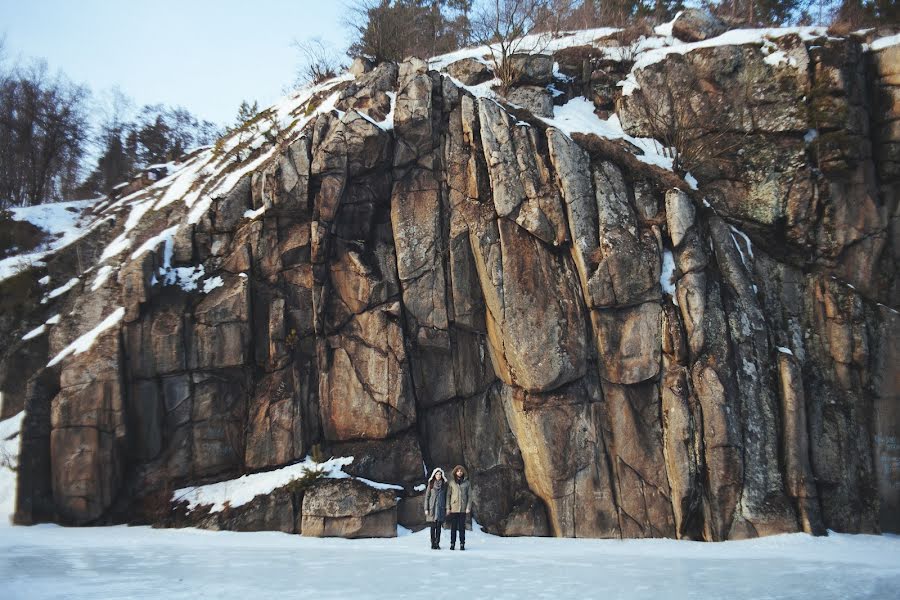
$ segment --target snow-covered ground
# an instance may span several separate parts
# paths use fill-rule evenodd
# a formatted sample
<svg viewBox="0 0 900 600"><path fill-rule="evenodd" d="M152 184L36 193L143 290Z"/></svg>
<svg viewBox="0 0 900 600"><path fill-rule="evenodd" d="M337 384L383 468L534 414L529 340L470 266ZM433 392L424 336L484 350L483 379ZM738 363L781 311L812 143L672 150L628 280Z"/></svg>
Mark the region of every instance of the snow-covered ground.
<svg viewBox="0 0 900 600"><path fill-rule="evenodd" d="M446 531L439 551L430 551L427 530L393 539L342 540L309 538L272 532L241 533L118 527L71 529L48 525L0 529L0 597L10 600L56 598L242 598L429 598L509 598L700 599L803 599L896 598L900 585L900 536L854 536L833 534L826 539L797 534L718 544L656 540L580 540L496 537L470 531L466 553L450 552Z"/></svg>
<svg viewBox="0 0 900 600"><path fill-rule="evenodd" d="M0 599L105 598L264 598L268 597L325 598L495 598L702 599L897 599L900 588L900 537L833 534L824 539L798 534L716 544L667 540L583 540L539 538L498 538L476 530L468 533L466 553L448 551L449 534L444 531L442 552L430 551L427 531L411 534L401 528L398 539L318 539L273 532L246 533L214 532L194 529L160 530L143 527L69 528L57 526L11 527L5 517L13 511L15 473L0 465L0 569ZM15 460L22 414L0 423L0 450ZM209 504L226 491L229 502L241 499L216 485L189 490ZM340 458L328 469L332 476L342 476ZM279 485L271 475L255 485Z"/></svg>

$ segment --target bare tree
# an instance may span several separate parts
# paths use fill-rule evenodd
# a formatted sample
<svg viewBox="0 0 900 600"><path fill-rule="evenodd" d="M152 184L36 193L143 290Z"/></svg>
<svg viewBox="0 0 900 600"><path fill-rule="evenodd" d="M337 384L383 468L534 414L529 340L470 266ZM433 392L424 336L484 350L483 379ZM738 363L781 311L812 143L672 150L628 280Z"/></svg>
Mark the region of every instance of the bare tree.
<svg viewBox="0 0 900 600"><path fill-rule="evenodd" d="M747 105L751 94L750 80L741 80L720 94L710 93L694 66L678 63L665 68L645 73L640 88L627 98L628 109L640 124L640 130L647 133L660 144L662 153L673 160L673 169L682 174L712 162L728 160L729 155L738 148L750 126L742 121L749 112Z"/></svg>
<svg viewBox="0 0 900 600"><path fill-rule="evenodd" d="M298 75L298 82L306 84L317 84L334 77L345 68L338 53L320 38L315 38L308 40L294 40L293 47L300 53L301 65Z"/></svg>
<svg viewBox="0 0 900 600"><path fill-rule="evenodd" d="M60 200L72 193L81 174L82 161L89 132L87 102L89 93L86 88L72 83L60 74L51 77L45 62L35 62L24 67L15 68L0 77L0 208L6 205L28 205Z"/></svg>
<svg viewBox="0 0 900 600"><path fill-rule="evenodd" d="M547 7L547 0L486 0L479 7L472 22L472 35L475 42L489 47L495 73L501 82L501 93L505 93L519 76L518 68L509 57L521 52L534 52L546 45L548 34L532 35L537 29L537 19Z"/></svg>

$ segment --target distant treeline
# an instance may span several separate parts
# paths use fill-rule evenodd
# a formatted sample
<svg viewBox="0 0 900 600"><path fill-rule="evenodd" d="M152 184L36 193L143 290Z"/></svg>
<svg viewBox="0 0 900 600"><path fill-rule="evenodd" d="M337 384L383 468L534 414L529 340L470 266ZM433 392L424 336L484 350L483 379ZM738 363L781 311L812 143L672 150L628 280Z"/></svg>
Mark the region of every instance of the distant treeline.
<svg viewBox="0 0 900 600"><path fill-rule="evenodd" d="M115 186L129 179L144 167L177 159L194 147L215 142L221 133L220 128L207 121L202 121L183 108L159 105L147 105L135 111L127 98L117 91L97 97L85 86L74 83L61 73L52 74L45 62L37 60L15 65L6 55L0 42L0 210L12 206L25 206L68 199L92 197L110 193Z"/></svg>

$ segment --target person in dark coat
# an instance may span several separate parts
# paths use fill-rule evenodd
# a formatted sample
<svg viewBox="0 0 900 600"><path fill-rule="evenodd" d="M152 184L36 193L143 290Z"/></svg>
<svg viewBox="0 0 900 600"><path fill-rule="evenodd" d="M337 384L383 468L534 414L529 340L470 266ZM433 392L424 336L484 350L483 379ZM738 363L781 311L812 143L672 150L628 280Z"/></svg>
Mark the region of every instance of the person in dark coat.
<svg viewBox="0 0 900 600"><path fill-rule="evenodd" d="M439 546L441 533L441 529L446 517L446 498L448 486L443 470L435 467L428 481L424 504L426 519L431 525L431 548L439 550Z"/></svg>
<svg viewBox="0 0 900 600"><path fill-rule="evenodd" d="M465 550L465 542L466 520L468 515L471 511L472 497L466 470L463 466L458 465L451 471L452 475L448 487L446 499L446 507L447 517L451 526L451 550L455 550L455 544L458 530L460 542L460 550Z"/></svg>

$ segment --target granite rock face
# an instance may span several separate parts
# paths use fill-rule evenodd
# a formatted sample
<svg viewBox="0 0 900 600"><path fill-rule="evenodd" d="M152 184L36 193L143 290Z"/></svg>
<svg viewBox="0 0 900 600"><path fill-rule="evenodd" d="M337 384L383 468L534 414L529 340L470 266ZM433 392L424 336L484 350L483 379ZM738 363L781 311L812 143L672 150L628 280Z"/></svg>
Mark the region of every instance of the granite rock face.
<svg viewBox="0 0 900 600"><path fill-rule="evenodd" d="M676 174L636 160L632 149L590 136L571 136L508 105L476 97L420 60L356 68L357 78L320 87L288 115L295 125L254 145L222 143L235 165L219 179L201 180L174 201L154 186L120 201L107 232L79 241L94 262L73 290L52 304L54 312L78 315L54 327L44 346L21 349L59 359L13 389L26 413L21 465L17 520L74 523L171 522L147 506L173 489L291 465L311 453L354 457L346 479L318 482L301 494L280 489L207 524L217 528L282 530L316 536L393 536L398 519L416 528L426 470L465 463L472 478L476 519L489 531L505 535L734 539L796 531L898 531L899 340L898 244L896 50L865 54L854 40L804 40L786 34L765 45L721 46L673 55L635 73L639 88L619 99L621 123L631 135L651 135L638 103L671 82L698 77L722 99L718 111L701 116L710 134L725 139L726 154L695 165L696 191ZM517 56L522 103L548 115L543 88L553 77L552 56ZM464 84L489 77L479 61L461 61L448 70ZM118 236L128 242L128 252L101 260L102 249ZM73 262L56 256L47 265L54 278L72 272ZM732 103L742 85L760 91L748 102ZM400 486L378 490L356 478ZM62 352L80 337L84 352ZM13 323L3 339L22 338ZM112 273L96 284L101 267Z"/></svg>
<svg viewBox="0 0 900 600"><path fill-rule="evenodd" d="M680 40L691 42L701 41L720 35L727 30L727 25L717 17L701 9L689 8L681 12L672 25L672 34Z"/></svg>
<svg viewBox="0 0 900 600"><path fill-rule="evenodd" d="M302 521L300 531L303 536L356 538L363 537L395 537L397 532L397 505L394 492L387 490L376 490L362 483L349 479L342 479L323 482L315 485L304 494L302 506Z"/></svg>

